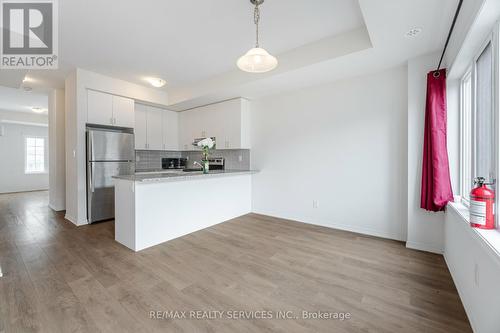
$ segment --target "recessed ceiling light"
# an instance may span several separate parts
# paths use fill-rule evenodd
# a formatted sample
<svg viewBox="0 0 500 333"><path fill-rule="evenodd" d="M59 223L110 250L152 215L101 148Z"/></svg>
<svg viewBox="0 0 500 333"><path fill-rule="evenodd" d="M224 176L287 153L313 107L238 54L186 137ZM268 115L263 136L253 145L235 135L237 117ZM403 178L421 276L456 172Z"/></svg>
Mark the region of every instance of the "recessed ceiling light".
<svg viewBox="0 0 500 333"><path fill-rule="evenodd" d="M147 81L154 87L158 88L163 87L166 83L166 81L160 78L147 78Z"/></svg>
<svg viewBox="0 0 500 333"><path fill-rule="evenodd" d="M408 38L413 38L420 34L422 32L422 28L418 27L408 30L405 34L405 37Z"/></svg>
<svg viewBox="0 0 500 333"><path fill-rule="evenodd" d="M33 112L38 113L42 113L46 111L46 109L39 107L33 107L31 108Z"/></svg>

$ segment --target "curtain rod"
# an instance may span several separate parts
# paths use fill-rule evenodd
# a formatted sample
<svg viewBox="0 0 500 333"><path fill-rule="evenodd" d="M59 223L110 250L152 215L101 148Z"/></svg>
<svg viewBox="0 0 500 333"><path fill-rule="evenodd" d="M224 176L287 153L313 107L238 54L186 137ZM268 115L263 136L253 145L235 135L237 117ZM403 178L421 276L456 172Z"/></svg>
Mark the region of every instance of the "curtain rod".
<svg viewBox="0 0 500 333"><path fill-rule="evenodd" d="M452 24L450 28L442 54L437 68L434 74L435 78L439 76L439 70L440 68L449 43L451 37L460 11L462 6L463 0L459 0L459 1Z"/></svg>

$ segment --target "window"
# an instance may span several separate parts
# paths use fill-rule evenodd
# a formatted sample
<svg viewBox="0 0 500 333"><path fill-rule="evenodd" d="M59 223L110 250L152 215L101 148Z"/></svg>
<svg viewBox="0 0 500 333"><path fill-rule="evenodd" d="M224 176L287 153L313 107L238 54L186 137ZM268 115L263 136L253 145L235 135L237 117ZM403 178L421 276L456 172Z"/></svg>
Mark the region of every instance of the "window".
<svg viewBox="0 0 500 333"><path fill-rule="evenodd" d="M495 125L494 90L494 61L492 41L488 41L476 58L469 71L463 77L461 83L460 115L461 125L461 131L460 144L461 148L460 165L460 194L464 204L468 206L469 194L473 185L473 179L477 177L484 177L488 182L496 183ZM495 185L491 185L494 189Z"/></svg>
<svg viewBox="0 0 500 333"><path fill-rule="evenodd" d="M45 138L41 137L25 137L25 173L43 173L46 171L45 166Z"/></svg>
<svg viewBox="0 0 500 333"><path fill-rule="evenodd" d="M494 131L493 90L493 55L491 43L488 43L476 61L475 68L475 104L473 122L473 177L484 177L489 182L495 182L496 177L495 170Z"/></svg>
<svg viewBox="0 0 500 333"><path fill-rule="evenodd" d="M460 195L463 199L463 203L468 206L469 202L469 194L472 188L472 184L471 155L471 145L472 139L471 135L472 125L471 121L472 113L472 76L469 70L463 78L461 84L461 95L460 108L461 112L460 119L461 134L460 143L461 148L460 165L461 174L460 185Z"/></svg>

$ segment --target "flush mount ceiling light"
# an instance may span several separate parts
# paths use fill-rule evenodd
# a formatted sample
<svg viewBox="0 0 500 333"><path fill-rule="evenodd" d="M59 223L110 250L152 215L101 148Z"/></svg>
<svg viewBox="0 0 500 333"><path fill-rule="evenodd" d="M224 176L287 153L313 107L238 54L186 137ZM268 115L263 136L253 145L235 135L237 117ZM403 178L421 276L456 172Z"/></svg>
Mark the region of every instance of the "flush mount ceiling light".
<svg viewBox="0 0 500 333"><path fill-rule="evenodd" d="M25 83L33 83L34 81L35 80L28 76L25 76L23 79L22 83L24 84Z"/></svg>
<svg viewBox="0 0 500 333"><path fill-rule="evenodd" d="M417 27L409 30L405 33L405 37L408 38L413 38L420 34L422 32L422 28Z"/></svg>
<svg viewBox="0 0 500 333"><path fill-rule="evenodd" d="M154 87L158 88L163 87L166 83L166 81L160 78L148 78L147 81Z"/></svg>
<svg viewBox="0 0 500 333"><path fill-rule="evenodd" d="M36 82L35 81L35 80L28 76L25 76L23 79L21 87L25 92L30 92L34 89L28 84Z"/></svg>
<svg viewBox="0 0 500 333"><path fill-rule="evenodd" d="M46 109L39 107L32 107L31 110L36 113L42 113L46 111Z"/></svg>
<svg viewBox="0 0 500 333"><path fill-rule="evenodd" d="M256 26L256 44L255 48L250 49L246 54L239 58L237 62L237 66L243 71L253 73L262 73L270 71L274 69L279 64L276 58L268 53L265 49L259 47L259 31L260 11L259 7L265 0L249 0L255 6L254 13L254 23Z"/></svg>

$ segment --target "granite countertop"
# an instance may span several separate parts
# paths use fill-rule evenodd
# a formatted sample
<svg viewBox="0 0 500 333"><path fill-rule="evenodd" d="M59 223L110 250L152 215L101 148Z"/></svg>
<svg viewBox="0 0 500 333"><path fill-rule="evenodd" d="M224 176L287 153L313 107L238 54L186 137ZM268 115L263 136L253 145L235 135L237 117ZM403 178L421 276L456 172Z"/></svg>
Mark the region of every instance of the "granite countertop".
<svg viewBox="0 0 500 333"><path fill-rule="evenodd" d="M161 174L168 173L182 173L183 171L183 169L148 169L146 170L137 170L135 171L135 175L152 174L159 173L157 174L163 173Z"/></svg>
<svg viewBox="0 0 500 333"><path fill-rule="evenodd" d="M142 173L130 175L125 175L113 176L113 178L117 179L133 181L138 182L149 182L172 181L187 180L200 178L221 177L225 176L238 175L253 174L259 172L254 170L214 170L205 175L202 171L191 172L151 173Z"/></svg>

